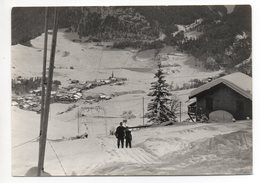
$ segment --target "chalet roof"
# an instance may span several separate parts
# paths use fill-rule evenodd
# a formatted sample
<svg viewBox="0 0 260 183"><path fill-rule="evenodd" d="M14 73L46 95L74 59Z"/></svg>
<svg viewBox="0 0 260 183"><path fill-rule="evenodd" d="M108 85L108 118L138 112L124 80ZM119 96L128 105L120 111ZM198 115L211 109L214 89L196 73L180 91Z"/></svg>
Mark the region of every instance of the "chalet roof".
<svg viewBox="0 0 260 183"><path fill-rule="evenodd" d="M240 72L236 72L229 75L227 75L212 81L201 86L194 90L192 90L189 96L189 98L193 98L194 97L200 93L204 91L208 90L217 85L222 83L229 87L243 96L251 100L252 100L252 78L249 76Z"/></svg>

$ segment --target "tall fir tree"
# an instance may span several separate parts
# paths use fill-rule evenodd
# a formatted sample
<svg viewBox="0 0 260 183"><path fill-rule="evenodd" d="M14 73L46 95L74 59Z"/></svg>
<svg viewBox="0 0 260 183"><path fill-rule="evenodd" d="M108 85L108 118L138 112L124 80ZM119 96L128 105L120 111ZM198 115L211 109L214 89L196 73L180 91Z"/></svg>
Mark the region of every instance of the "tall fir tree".
<svg viewBox="0 0 260 183"><path fill-rule="evenodd" d="M168 98L172 95L171 94L168 89L169 85L166 82L164 74L162 68L160 61L158 64L158 70L155 74L154 78L157 78L157 81L151 83L151 89L150 87L151 92L147 95L153 97L148 105L148 113L147 117L149 118L148 122L156 123L159 124L164 122L173 120L174 121L176 117L174 111L171 111L169 107L170 103L170 99Z"/></svg>

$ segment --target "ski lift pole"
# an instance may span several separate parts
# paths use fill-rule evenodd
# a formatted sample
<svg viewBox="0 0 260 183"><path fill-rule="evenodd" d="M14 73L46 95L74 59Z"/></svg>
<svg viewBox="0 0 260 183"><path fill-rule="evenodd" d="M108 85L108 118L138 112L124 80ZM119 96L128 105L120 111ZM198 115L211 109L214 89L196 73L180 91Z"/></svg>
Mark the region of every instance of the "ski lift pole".
<svg viewBox="0 0 260 183"><path fill-rule="evenodd" d="M44 45L43 62L43 66L42 77L42 81L41 85L42 83L41 98L41 111L40 128L40 134L41 136L42 128L43 121L44 107L45 90L46 80L46 66L47 54L47 50L48 34L48 17L49 11L48 7L46 8L45 9L45 25L44 29L45 33L44 40Z"/></svg>
<svg viewBox="0 0 260 183"><path fill-rule="evenodd" d="M40 132L39 134L40 138L41 138L43 126L43 122L44 110L45 109L44 104L45 93L46 77L46 69L47 51L48 33L48 18L49 10L47 6L45 9L45 23L44 32L45 30L44 45L43 62L42 80L41 82L42 86L41 95L41 110L40 127ZM42 144L40 139L39 142L39 151L38 153L40 158L40 152L42 148ZM37 174L40 175L40 171L41 171L40 167L38 164L38 169Z"/></svg>
<svg viewBox="0 0 260 183"><path fill-rule="evenodd" d="M55 57L56 47L57 36L58 26L58 15L57 8L54 8L54 21L52 39L52 43L50 59L49 68L48 78L46 95L45 98L44 102L45 106L43 118L42 133L39 140L40 146L39 154L38 167L37 175L40 176L41 176L41 174L44 169L44 161L46 145L47 132L48 124L49 111L50 103L50 99L52 87L52 83L54 66Z"/></svg>
<svg viewBox="0 0 260 183"><path fill-rule="evenodd" d="M78 135L79 137L80 126L79 128L80 123L79 122L80 115L79 106L78 108L77 117L78 115L77 128Z"/></svg>
<svg viewBox="0 0 260 183"><path fill-rule="evenodd" d="M143 105L142 104L143 108L143 127L144 125L144 96L142 99L142 103Z"/></svg>
<svg viewBox="0 0 260 183"><path fill-rule="evenodd" d="M108 131L107 127L108 129L107 125L106 112L104 108L103 109L103 113L105 117L104 120L105 118L105 133L107 137L107 131Z"/></svg>
<svg viewBox="0 0 260 183"><path fill-rule="evenodd" d="M181 114L182 116L181 109L181 100L180 103L180 123L181 121Z"/></svg>

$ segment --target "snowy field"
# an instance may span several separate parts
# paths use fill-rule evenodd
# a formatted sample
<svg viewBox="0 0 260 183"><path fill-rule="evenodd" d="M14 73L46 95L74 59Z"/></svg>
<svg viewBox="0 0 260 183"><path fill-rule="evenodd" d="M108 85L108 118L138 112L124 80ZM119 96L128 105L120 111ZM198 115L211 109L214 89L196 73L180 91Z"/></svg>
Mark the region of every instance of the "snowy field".
<svg viewBox="0 0 260 183"><path fill-rule="evenodd" d="M54 176L79 175L180 175L235 174L250 174L252 162L252 138L251 121L242 121L234 123L206 124L195 124L179 125L167 127L157 127L133 131L133 149L117 149L115 137L100 133L95 135L91 133L88 139L70 140L62 137L75 136L76 130L72 124L67 124L60 121L49 121L48 141L46 149L45 167L45 171ZM39 128L39 116L32 112L28 113L15 108L12 115L20 119L13 119L13 125L17 128L12 130L13 138L13 164L12 171L13 175L23 176L32 167L37 166L38 145L37 141L30 142L21 146L16 146L39 135L37 130L30 130ZM28 125L21 125L21 122L26 122ZM61 165L56 156L56 152L61 162Z"/></svg>
<svg viewBox="0 0 260 183"><path fill-rule="evenodd" d="M156 64L153 58L154 50L139 52L127 49L123 50L109 48L105 42L100 45L93 43L79 43L71 41L77 37L69 33L65 33L61 30L58 34L54 75L54 79L61 81L62 86L67 86L71 80L76 79L82 82L98 79L107 79L113 72L116 77L123 77L128 79L124 85L106 85L89 90L86 94L94 94L103 93L109 95L115 92L123 92L124 94L105 101L89 104L79 101L75 103L76 107L68 112L63 112L75 104L51 104L45 162L45 171L54 176L75 175L161 175L214 174L251 174L252 162L251 156L252 150L252 138L251 121L244 121L226 124L189 124L185 123L167 127L159 127L133 131L133 149L116 149L116 137L109 135L110 130L117 127L122 119L121 115L123 111L131 111L137 117L127 121L127 126L134 126L143 124L142 117L142 100L144 96L145 110L149 99L147 95L156 69ZM12 111L12 176L24 176L30 168L37 166L38 156L38 140L40 115L34 112L22 110L13 106ZM215 76L223 71L208 72L199 65L192 56L178 52L172 48L166 47L159 53L162 58L167 82L179 85L186 83L191 79L205 79ZM43 34L31 41L32 47L20 45L12 46L12 77L32 77L41 76L43 47ZM187 103L190 90L174 92L182 103L183 120L187 119ZM89 137L85 139L72 140L71 138L78 135L78 127L79 134L88 133ZM84 108L94 108L99 107L103 109L99 111L94 110L84 111ZM84 113L84 116L78 117L79 112ZM49 44L51 41L51 35L49 35ZM143 92L133 93L138 90Z"/></svg>

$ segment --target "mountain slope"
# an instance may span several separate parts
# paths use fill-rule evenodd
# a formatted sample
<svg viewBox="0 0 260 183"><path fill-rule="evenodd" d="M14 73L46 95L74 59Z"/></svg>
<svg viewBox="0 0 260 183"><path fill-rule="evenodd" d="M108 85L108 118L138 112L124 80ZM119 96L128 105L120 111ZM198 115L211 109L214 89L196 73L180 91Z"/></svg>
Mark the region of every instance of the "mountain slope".
<svg viewBox="0 0 260 183"><path fill-rule="evenodd" d="M84 36L92 35L93 36L98 36L102 38L124 38L128 33L131 38L135 37L144 39L148 38L152 39L159 34L160 30L167 31L176 29L175 24L191 24L195 19L202 18L208 18L215 19L220 17L220 14L216 13L216 11L226 15L226 10L224 6L150 6L114 7L77 7L59 8L59 26L71 28L71 31L75 31ZM45 11L43 7L32 8L28 7L16 7L12 9L12 44L23 43L39 35L43 32L44 22L44 13ZM50 18L49 29L52 25L53 8L50 8L50 13L49 20Z"/></svg>
<svg viewBox="0 0 260 183"><path fill-rule="evenodd" d="M250 57L251 53L251 6L236 6L233 12L218 20L203 20L203 22L197 29L204 33L197 39L185 39L184 36L180 37L177 43L181 51L185 51L190 53L198 59L204 62L206 68L213 69L218 69L222 67L229 69L231 69L236 65L242 62L246 59Z"/></svg>
<svg viewBox="0 0 260 183"><path fill-rule="evenodd" d="M118 6L110 7L77 7L59 8L59 28L67 28L66 32L76 32L81 40L84 36L84 41L110 41L115 42L114 47L121 48L132 47L138 49L159 49L166 45L177 46L180 51L184 51L191 54L201 61L207 69L214 70L225 68L231 71L235 65L239 64L250 57L251 53L251 7L247 5L234 6L233 12L228 14L225 6L126 6L122 7ZM44 8L27 8L13 8L12 13L12 44L20 44L30 45L30 43L25 43L38 36L43 32L44 24ZM52 27L53 8L50 8L49 23L48 28ZM180 31L180 26L186 27L186 30ZM196 23L199 19L201 24ZM242 40L237 38L242 36ZM251 74L251 70L247 73Z"/></svg>

